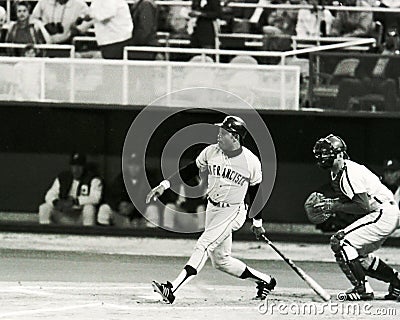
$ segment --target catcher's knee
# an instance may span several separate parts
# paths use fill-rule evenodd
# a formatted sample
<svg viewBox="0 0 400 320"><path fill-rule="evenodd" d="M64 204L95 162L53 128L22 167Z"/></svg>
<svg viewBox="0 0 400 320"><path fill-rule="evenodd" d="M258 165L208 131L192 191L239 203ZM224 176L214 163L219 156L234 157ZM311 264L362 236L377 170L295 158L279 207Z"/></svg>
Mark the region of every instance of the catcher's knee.
<svg viewBox="0 0 400 320"><path fill-rule="evenodd" d="M336 256L339 254L343 254L346 260L349 261L359 258L359 254L356 248L355 248L347 241L343 241L345 236L344 230L340 230L331 237L330 242L331 248L335 255Z"/></svg>
<svg viewBox="0 0 400 320"><path fill-rule="evenodd" d="M340 251L342 248L342 240L343 240L345 235L343 230L341 230L337 232L330 238L330 244L331 248L334 253L340 252Z"/></svg>

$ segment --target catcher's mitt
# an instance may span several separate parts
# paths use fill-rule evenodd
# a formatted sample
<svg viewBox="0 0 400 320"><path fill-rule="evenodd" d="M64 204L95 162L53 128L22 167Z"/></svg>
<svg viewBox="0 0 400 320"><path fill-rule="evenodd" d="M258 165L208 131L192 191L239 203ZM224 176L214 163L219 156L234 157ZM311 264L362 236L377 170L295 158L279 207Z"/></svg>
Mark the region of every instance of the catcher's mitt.
<svg viewBox="0 0 400 320"><path fill-rule="evenodd" d="M325 197L322 193L314 192L309 195L305 202L304 206L308 219L314 224L319 224L325 222L332 214L332 210L333 200Z"/></svg>

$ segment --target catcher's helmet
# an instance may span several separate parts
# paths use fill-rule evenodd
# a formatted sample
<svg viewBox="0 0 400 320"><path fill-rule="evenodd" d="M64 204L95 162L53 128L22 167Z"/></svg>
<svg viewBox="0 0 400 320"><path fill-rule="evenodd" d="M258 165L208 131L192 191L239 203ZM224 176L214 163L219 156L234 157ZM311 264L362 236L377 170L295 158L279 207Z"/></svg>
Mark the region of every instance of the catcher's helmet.
<svg viewBox="0 0 400 320"><path fill-rule="evenodd" d="M317 161L318 165L323 168L328 168L332 167L333 163L338 153L343 152L346 158L348 157L346 151L347 147L344 141L338 136L331 134L326 137L320 138L315 144L313 150L314 156Z"/></svg>
<svg viewBox="0 0 400 320"><path fill-rule="evenodd" d="M234 116L227 116L223 121L222 123L216 123L215 125L220 127L231 133L236 134L238 134L241 139L243 139L247 133L246 129L246 125L244 121L240 117Z"/></svg>

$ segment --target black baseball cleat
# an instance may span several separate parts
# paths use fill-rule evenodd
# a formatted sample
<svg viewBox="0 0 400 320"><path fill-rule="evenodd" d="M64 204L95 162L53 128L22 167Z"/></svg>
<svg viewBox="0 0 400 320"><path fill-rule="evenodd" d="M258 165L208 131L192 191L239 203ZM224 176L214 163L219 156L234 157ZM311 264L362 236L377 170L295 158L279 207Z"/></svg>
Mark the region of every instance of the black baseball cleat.
<svg viewBox="0 0 400 320"><path fill-rule="evenodd" d="M168 280L166 284L160 283L159 283L156 281L152 281L152 286L154 290L154 292L156 292L162 296L164 302L171 304L174 302L175 298L175 297L172 291L172 285Z"/></svg>
<svg viewBox="0 0 400 320"><path fill-rule="evenodd" d="M385 300L395 300L400 301L400 287L394 286L391 283L389 286L388 292L389 291L387 295L384 296Z"/></svg>
<svg viewBox="0 0 400 320"><path fill-rule="evenodd" d="M277 283L275 279L271 277L271 281L269 283L264 281L256 281L257 287L256 285L257 293L256 297L254 297L254 300L265 300L272 290L274 290L275 287Z"/></svg>
<svg viewBox="0 0 400 320"><path fill-rule="evenodd" d="M343 300L350 301L366 301L373 300L374 298L374 293L372 292L367 292L365 288L365 285L361 285L350 289L345 292L345 296Z"/></svg>

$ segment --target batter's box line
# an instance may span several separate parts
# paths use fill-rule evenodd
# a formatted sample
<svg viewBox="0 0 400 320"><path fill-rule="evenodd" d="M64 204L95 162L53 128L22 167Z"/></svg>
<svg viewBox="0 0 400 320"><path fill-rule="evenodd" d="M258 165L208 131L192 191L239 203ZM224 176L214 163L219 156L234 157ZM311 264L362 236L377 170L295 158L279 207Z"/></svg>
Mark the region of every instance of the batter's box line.
<svg viewBox="0 0 400 320"><path fill-rule="evenodd" d="M164 305L170 310L185 310L192 309L194 304L183 306L176 306L167 304L160 301L157 305L137 306L131 306L115 304L108 303L104 303L103 306L104 308L117 310L136 311L159 310L160 310L160 305ZM242 306L231 306L217 305L213 304L208 306L202 306L196 305L196 310L215 310L216 308L220 310L252 310L256 307L254 305Z"/></svg>

